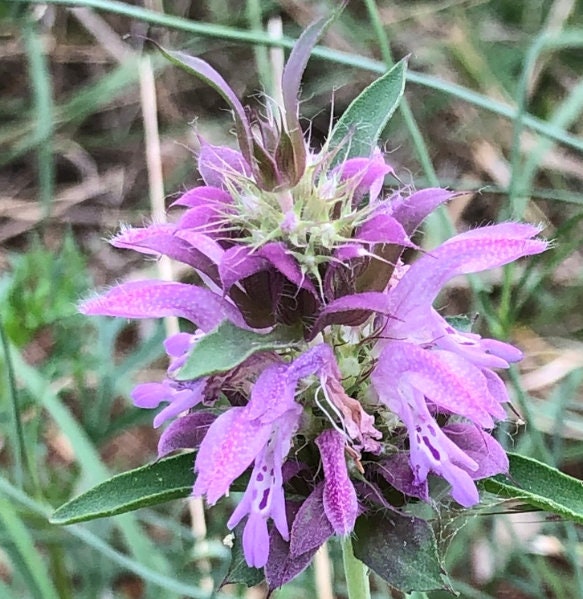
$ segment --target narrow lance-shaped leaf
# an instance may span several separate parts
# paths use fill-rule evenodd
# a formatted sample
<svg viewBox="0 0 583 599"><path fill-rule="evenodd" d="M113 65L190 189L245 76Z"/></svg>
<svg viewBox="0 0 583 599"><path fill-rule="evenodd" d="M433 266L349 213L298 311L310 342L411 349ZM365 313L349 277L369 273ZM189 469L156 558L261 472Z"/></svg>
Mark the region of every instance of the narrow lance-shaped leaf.
<svg viewBox="0 0 583 599"><path fill-rule="evenodd" d="M361 93L349 106L332 131L329 142L330 150L342 146L335 159L334 165L350 158L370 156L378 141L380 135L399 104L404 91L407 60L403 59L385 74L376 80Z"/></svg>
<svg viewBox="0 0 583 599"><path fill-rule="evenodd" d="M297 339L292 328L280 327L267 334L261 334L239 328L228 321L224 321L218 328L203 337L191 350L184 365L175 375L178 380L193 380L201 377L228 371L238 366L256 352L280 349L287 347Z"/></svg>
<svg viewBox="0 0 583 599"><path fill-rule="evenodd" d="M576 479L534 459L516 454L509 453L510 468L507 476L501 474L485 480L480 484L488 491L494 493L501 497L520 500L539 509L559 515L576 522L583 523L583 481Z"/></svg>
<svg viewBox="0 0 583 599"><path fill-rule="evenodd" d="M54 524L70 524L115 515L158 504L174 499L186 497L191 493L194 481L193 465L194 461L194 453L187 453L168 458L113 477L64 504L55 511L50 520Z"/></svg>
<svg viewBox="0 0 583 599"><path fill-rule="evenodd" d="M117 515L160 504L168 501L187 497L191 495L195 479L193 470L194 460L194 452L189 452L166 458L130 471L119 474L99 484L57 508L49 520L52 524L65 525ZM245 473L231 485L231 491L244 491L248 482L248 477Z"/></svg>

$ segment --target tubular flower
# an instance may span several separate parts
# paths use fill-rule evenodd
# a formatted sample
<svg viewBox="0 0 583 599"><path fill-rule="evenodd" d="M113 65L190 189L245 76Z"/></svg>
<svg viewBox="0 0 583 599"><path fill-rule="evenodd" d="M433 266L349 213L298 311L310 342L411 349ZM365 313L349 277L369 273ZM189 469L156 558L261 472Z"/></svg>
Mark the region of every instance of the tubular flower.
<svg viewBox="0 0 583 599"><path fill-rule="evenodd" d="M381 503L398 491L406 501L429 500L428 479L432 474L449 482L452 499L466 507L479 502L475 480L508 470L506 454L489 432L505 416L506 388L496 371L522 358L514 346L455 329L434 307L439 292L456 276L484 271L545 250L547 243L537 238L538 228L527 224L507 223L479 228L456 236L407 265L404 249L418 249L412 238L425 217L455 194L440 188L383 192L385 179L395 173L378 148L363 156L345 158L341 146L312 151L301 133L298 111L298 86L310 52L325 24L320 22L310 27L295 46L283 74L283 105L277 114L251 118L221 76L202 60L180 55L192 71L211 83L231 105L240 150L202 143L197 164L204 184L183 194L173 205L183 210L175 223L123 229L111 244L155 256L166 255L191 267L201 284L155 281L125 283L81 304L81 312L131 318L178 316L193 324L191 330L168 338L165 347L171 361L166 380L138 385L131 396L138 407L155 408L164 403L153 424L172 420L160 438L160 456L180 448L196 448L194 493L214 505L244 473L250 475L247 487L227 526L232 529L245 519L242 546L249 566L264 567L271 585L281 585L306 567L318 547L332 534L350 535L358 516L370 508L371 489ZM229 362L208 350L210 340L222 340L237 357ZM221 337L225 330L236 331L238 342Z"/></svg>

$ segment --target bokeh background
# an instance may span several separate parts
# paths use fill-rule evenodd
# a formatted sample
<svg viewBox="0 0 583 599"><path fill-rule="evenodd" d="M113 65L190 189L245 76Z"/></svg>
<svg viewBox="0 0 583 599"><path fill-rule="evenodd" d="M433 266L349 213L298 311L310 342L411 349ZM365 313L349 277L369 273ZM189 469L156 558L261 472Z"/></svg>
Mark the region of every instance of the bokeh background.
<svg viewBox="0 0 583 599"><path fill-rule="evenodd" d="M181 192L200 183L195 161L199 135L214 143L235 145L230 115L217 93L164 61L143 42L145 35L172 49L182 49L209 60L247 103L261 107L261 90L272 94L281 55L264 45L267 33L289 46L307 24L338 6L330 0L144 0L144 4L96 0L63 2L5 2L0 4L0 399L0 595L6 599L208 597L208 586L223 579L230 556L223 542L228 501L207 512L205 538L186 500L97 522L60 528L46 521L53 508L111 475L153 461L158 433L151 429L152 413L132 407L129 394L135 382L162 379L164 323L86 318L76 312L76 302L91 291L120 281L158 276L159 264L105 243L122 223L137 225L166 218L164 208ZM428 223L418 242L431 248L453 231L511 218L542 224L554 247L544 255L473 281L458 280L439 301L443 312L478 314L479 331L515 342L525 351L526 359L506 376L514 404L498 434L508 449L530 455L583 479L583 4L575 0L352 0L321 41L329 53L315 53L304 77L301 112L315 148L350 101L392 61L408 55L411 72L403 106L383 134L384 149L404 185L438 185L469 191ZM583 537L580 527L486 497L484 506L452 521L437 513L434 526L445 547L453 586L465 598L583 598ZM339 547L329 544L329 561L310 569L278 594L279 598L328 598L345 596ZM266 590L230 585L216 596L261 598ZM373 575L374 598L401 597ZM176 267L170 276L184 280L190 274Z"/></svg>

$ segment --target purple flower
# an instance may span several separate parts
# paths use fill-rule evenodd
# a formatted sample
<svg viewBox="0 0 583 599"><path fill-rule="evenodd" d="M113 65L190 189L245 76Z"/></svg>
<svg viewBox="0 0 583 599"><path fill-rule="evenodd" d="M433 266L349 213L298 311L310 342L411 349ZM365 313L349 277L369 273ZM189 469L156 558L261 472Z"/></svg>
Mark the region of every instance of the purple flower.
<svg viewBox="0 0 583 599"><path fill-rule="evenodd" d="M449 483L453 500L466 507L480 501L474 480L507 471L509 460L490 432L505 415L506 389L496 370L521 359L522 353L512 345L455 329L433 306L441 290L456 276L482 272L546 250L546 242L537 238L538 228L527 224L505 223L464 232L407 264L405 250L418 250L413 237L425 217L455 194L440 188L383 192L384 181L395 173L379 150L337 162L338 147L312 152L299 126L298 89L309 54L324 26L323 21L308 28L292 52L283 74L283 103L280 114L261 117L246 111L221 76L202 60L180 54L181 60L220 93L233 110L239 150L202 142L197 164L204 184L186 192L172 205L183 211L175 223L125 229L110 243L150 255L166 255L191 267L199 284L158 281L126 282L80 304L81 312L131 318L178 316L191 323L187 331L168 338L164 347L171 360L165 380L138 385L131 394L136 406L162 408L153 421L156 426L173 419L160 438L159 455L181 448L196 448L194 493L214 505L242 475L249 474L248 486L226 525L232 529L245 520L242 544L248 565L265 569L269 580L281 584L301 571L330 534L350 535L360 512L389 504L396 491L408 502L430 501L428 476L439 476ZM229 349L230 361L219 361L213 341L227 322L250 344ZM189 379L184 370L198 351L209 364L202 376ZM267 343L281 334L287 343Z"/></svg>
<svg viewBox="0 0 583 599"><path fill-rule="evenodd" d="M505 223L460 234L415 262L386 296L386 319L378 362L371 379L380 401L397 414L408 430L410 449L410 461L417 486L422 484L430 472L443 476L451 485L453 498L465 507L478 503L479 497L473 480L484 476L481 465L488 457L493 447L501 451L493 437L483 445L484 453L474 452L472 458L452 442L439 426L431 412L460 416L484 429L493 429L495 420L504 419L505 413L501 403L508 400L503 384L491 368L505 368L521 358L521 353L512 346L472 334L457 332L431 306L444 284L457 275L477 272L506 264L523 256L539 253L546 248L546 243L533 237L539 232L538 228L523 224ZM507 461L500 461L501 471L507 468Z"/></svg>

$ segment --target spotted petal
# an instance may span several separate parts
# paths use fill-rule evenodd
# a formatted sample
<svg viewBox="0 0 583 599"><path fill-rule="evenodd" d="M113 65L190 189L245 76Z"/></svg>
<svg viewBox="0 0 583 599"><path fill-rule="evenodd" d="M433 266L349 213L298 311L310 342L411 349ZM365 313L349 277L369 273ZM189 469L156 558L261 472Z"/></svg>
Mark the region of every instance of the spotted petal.
<svg viewBox="0 0 583 599"><path fill-rule="evenodd" d="M245 408L234 407L224 413L215 420L209 429L200 447L195 463L195 470L198 474L193 491L195 496L206 495L208 503L212 505L222 496L227 493L232 482L246 470L266 444L272 432L270 427L248 419Z"/></svg>
<svg viewBox="0 0 583 599"><path fill-rule="evenodd" d="M372 375L371 379L382 401L393 407L393 401L401 402L400 387L401 383L412 386L423 394L435 404L450 412L463 416L485 428L494 428L493 416L499 419L504 418L505 414L499 403L490 395L486 379L479 369L463 359L444 351L430 351L407 342L393 341L385 346L379 357L378 364Z"/></svg>

